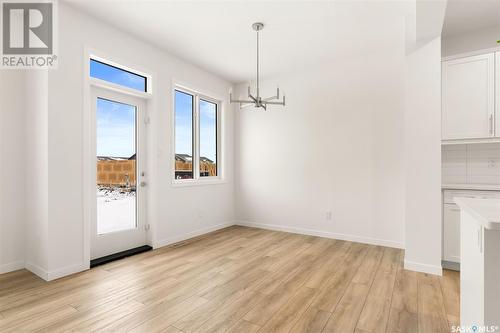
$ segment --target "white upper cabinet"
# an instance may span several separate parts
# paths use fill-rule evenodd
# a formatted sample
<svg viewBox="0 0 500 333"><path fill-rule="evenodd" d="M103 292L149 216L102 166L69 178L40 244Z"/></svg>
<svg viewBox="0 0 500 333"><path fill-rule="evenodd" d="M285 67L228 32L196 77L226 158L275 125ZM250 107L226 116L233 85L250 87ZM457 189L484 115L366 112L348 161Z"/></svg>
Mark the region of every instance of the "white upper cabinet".
<svg viewBox="0 0 500 333"><path fill-rule="evenodd" d="M495 136L495 53L480 55L446 61L442 63L442 140L490 138Z"/></svg>

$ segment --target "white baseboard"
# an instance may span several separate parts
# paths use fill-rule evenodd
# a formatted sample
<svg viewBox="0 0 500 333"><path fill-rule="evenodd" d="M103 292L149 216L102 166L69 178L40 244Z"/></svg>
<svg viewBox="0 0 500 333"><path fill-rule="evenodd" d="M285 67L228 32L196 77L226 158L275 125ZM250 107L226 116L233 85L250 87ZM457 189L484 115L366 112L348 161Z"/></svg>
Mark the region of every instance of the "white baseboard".
<svg viewBox="0 0 500 333"><path fill-rule="evenodd" d="M189 239L195 237L215 231L228 227L235 225L235 222L227 222L223 223L209 227L196 230L192 232L187 233L177 236L153 242L153 247L154 249L169 245Z"/></svg>
<svg viewBox="0 0 500 333"><path fill-rule="evenodd" d="M38 276L44 280L49 281L53 280L73 274L83 271L88 269L88 266L83 263L72 265L58 269L50 271L44 269L39 266L29 262L25 262L25 268Z"/></svg>
<svg viewBox="0 0 500 333"><path fill-rule="evenodd" d="M252 227L271 230L288 232L293 233L316 236L320 237L336 239L381 246L404 249L404 244L394 241L360 236L345 234L336 233L311 229L294 227L270 224L266 224L250 222L246 221L239 221L235 223L238 225Z"/></svg>
<svg viewBox="0 0 500 333"><path fill-rule="evenodd" d="M0 274L2 274L18 270L23 269L25 266L24 261L18 261L9 263L6 264L0 265Z"/></svg>
<svg viewBox="0 0 500 333"><path fill-rule="evenodd" d="M48 271L42 268L41 267L30 262L26 262L25 264L25 268L30 271L44 280L48 281L49 275Z"/></svg>
<svg viewBox="0 0 500 333"><path fill-rule="evenodd" d="M420 272L425 273L441 276L442 276L442 266L431 265L409 261L405 259L404 262L404 269Z"/></svg>
<svg viewBox="0 0 500 333"><path fill-rule="evenodd" d="M388 240L365 237L353 235L336 233L311 229L269 224L256 223L245 221L239 221L237 222L228 222L200 229L177 236L157 241L153 245L154 248L162 247L228 227L238 225L301 234L349 241L403 249L404 245L401 243ZM48 281L52 280L83 271L88 269L88 264L82 263L51 271L50 272L30 262L15 262L0 266L0 273L4 273L24 268L32 272L43 279ZM442 267L414 262L406 260L404 262L404 268L410 270L442 276Z"/></svg>
<svg viewBox="0 0 500 333"><path fill-rule="evenodd" d="M89 269L89 264L80 263L78 264L72 265L58 269L54 270L48 272L48 281L54 280L60 278L73 274L81 272L86 270Z"/></svg>

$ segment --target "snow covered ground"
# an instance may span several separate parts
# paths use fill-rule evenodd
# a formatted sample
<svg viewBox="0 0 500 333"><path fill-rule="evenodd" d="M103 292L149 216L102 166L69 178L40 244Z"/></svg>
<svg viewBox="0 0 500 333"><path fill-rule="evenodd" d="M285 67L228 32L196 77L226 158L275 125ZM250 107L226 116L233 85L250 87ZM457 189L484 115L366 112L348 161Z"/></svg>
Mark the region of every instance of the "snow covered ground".
<svg viewBox="0 0 500 333"><path fill-rule="evenodd" d="M131 229L136 227L136 192L123 190L119 188L103 187L97 187L97 228L98 234L103 234L123 230Z"/></svg>

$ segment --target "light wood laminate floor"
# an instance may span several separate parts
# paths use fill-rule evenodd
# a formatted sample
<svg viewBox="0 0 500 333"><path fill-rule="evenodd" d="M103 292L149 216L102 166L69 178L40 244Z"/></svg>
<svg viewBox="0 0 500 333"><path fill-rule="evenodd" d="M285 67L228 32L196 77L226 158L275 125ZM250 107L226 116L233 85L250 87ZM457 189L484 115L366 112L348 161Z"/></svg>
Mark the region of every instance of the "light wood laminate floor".
<svg viewBox="0 0 500 333"><path fill-rule="evenodd" d="M25 332L29 331L62 332L70 331L169 332L333 332L347 333L390 332L413 333L450 332L450 326L459 323L459 273L448 271L441 277L407 271L402 268L403 250L280 232L241 227L231 227L175 247L167 247L108 264L85 272L50 282L45 282L25 270L0 275L0 332Z"/></svg>

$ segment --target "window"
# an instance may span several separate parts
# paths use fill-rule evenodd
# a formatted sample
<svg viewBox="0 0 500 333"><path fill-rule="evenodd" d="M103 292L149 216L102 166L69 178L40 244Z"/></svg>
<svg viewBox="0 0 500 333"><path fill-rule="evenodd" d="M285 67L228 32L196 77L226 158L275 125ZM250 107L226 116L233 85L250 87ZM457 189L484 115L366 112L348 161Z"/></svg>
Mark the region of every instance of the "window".
<svg viewBox="0 0 500 333"><path fill-rule="evenodd" d="M217 167L217 104L215 103L200 99L199 106L200 147L200 177L218 176Z"/></svg>
<svg viewBox="0 0 500 333"><path fill-rule="evenodd" d="M129 71L94 59L90 59L90 76L94 78L100 79L105 81L123 86L129 88L143 92L147 92L147 77L134 73Z"/></svg>
<svg viewBox="0 0 500 333"><path fill-rule="evenodd" d="M197 94L188 90L180 89L175 89L174 93L175 131L175 180L208 178L219 176L219 121L219 103L212 99Z"/></svg>
<svg viewBox="0 0 500 333"><path fill-rule="evenodd" d="M175 92L175 179L193 179L193 131L194 96L177 90Z"/></svg>

